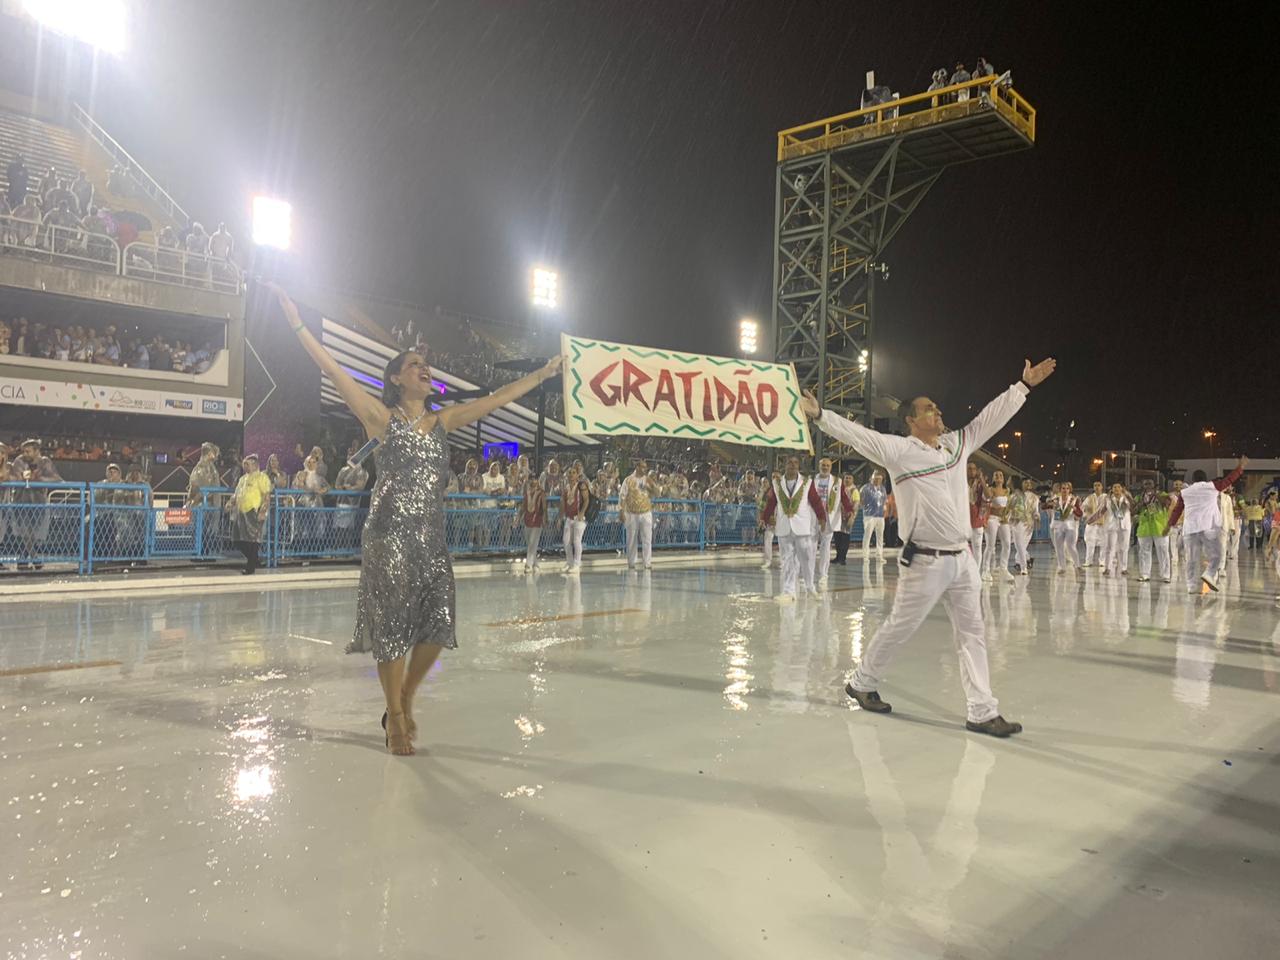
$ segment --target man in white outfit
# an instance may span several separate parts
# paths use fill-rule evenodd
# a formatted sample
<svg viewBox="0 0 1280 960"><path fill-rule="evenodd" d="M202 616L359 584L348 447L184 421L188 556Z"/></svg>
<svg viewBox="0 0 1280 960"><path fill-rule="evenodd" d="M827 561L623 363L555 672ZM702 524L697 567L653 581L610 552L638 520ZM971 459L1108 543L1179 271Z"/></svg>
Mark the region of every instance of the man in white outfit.
<svg viewBox="0 0 1280 960"><path fill-rule="evenodd" d="M776 534L774 520L766 524L763 519L765 507L772 485L776 483L782 475L776 470L771 473L770 479L764 482L757 504L758 527L762 534L762 569L772 569L772 549Z"/></svg>
<svg viewBox="0 0 1280 960"><path fill-rule="evenodd" d="M1033 367L1027 360L1021 379L988 404L971 423L959 430L946 431L940 409L928 397L918 396L903 403L898 410L911 435L904 437L884 435L821 409L813 395L805 393L803 408L827 435L848 444L868 459L885 465L892 476L904 543L892 613L871 640L846 691L865 711L888 714L891 708L876 692L899 646L914 634L939 600L943 602L952 623L967 703L967 729L1003 738L1022 731L1022 725L1005 720L991 691L981 604L981 581L976 560L969 549L969 493L964 471L967 458L1015 415L1031 389L1052 374L1057 362L1050 358Z"/></svg>
<svg viewBox="0 0 1280 960"><path fill-rule="evenodd" d="M1059 575L1064 572L1067 565L1078 566L1078 557L1077 546L1079 535L1079 520L1083 512L1079 498L1074 495L1072 485L1064 481L1060 485L1058 494L1050 496L1047 505L1051 512L1050 530L1056 558L1056 571Z"/></svg>
<svg viewBox="0 0 1280 960"><path fill-rule="evenodd" d="M1029 577L1030 565L1028 550L1032 535L1039 524L1040 506L1040 499L1034 490L1034 483L1030 478L1023 478L1021 490L1011 493L1008 511L1010 534L1013 546L1016 552L1020 575Z"/></svg>
<svg viewBox="0 0 1280 960"><path fill-rule="evenodd" d="M654 490L654 483L648 476L647 463L641 459L635 462L634 472L623 481L619 493L619 503L626 535L626 548L628 568L635 569L638 557L642 557L644 569L652 569L652 550L653 518L651 497Z"/></svg>
<svg viewBox="0 0 1280 960"><path fill-rule="evenodd" d="M1236 557L1240 535L1235 504L1235 497L1233 488L1220 492L1220 511L1223 519L1222 528L1219 571L1217 575L1221 576L1226 567L1226 561Z"/></svg>
<svg viewBox="0 0 1280 960"><path fill-rule="evenodd" d="M1193 482L1182 489L1169 520L1169 529L1174 529L1183 517L1182 540L1186 550L1185 566L1189 594L1201 593L1201 582L1212 591L1218 591L1217 577L1221 564L1220 554L1222 523L1219 494L1232 487L1239 478L1249 459L1242 455L1236 469L1227 476L1215 481L1207 481L1205 471L1197 470L1193 475ZM1201 559L1207 563L1206 568L1201 572Z"/></svg>
<svg viewBox="0 0 1280 960"><path fill-rule="evenodd" d="M1085 522L1084 541L1085 547L1083 568L1089 568L1100 564L1105 544L1106 502L1105 486L1099 481L1095 481L1092 486L1092 493L1083 501L1082 511Z"/></svg>
<svg viewBox="0 0 1280 960"><path fill-rule="evenodd" d="M1180 517L1176 525L1171 525L1169 529L1169 545L1171 568L1179 566L1182 542L1182 525L1183 521ZM1181 492L1185 487L1185 483L1179 480L1174 482L1172 487L1170 508L1171 512L1177 505L1181 498Z"/></svg>
<svg viewBox="0 0 1280 960"><path fill-rule="evenodd" d="M799 457L789 456L783 476L771 486L765 506L764 521L774 520L782 559L782 591L778 600L789 603L796 599L799 581L803 582L804 592L813 596L819 595L814 583L814 549L816 538L826 519L823 504L810 480L799 473Z"/></svg>
<svg viewBox="0 0 1280 960"><path fill-rule="evenodd" d="M832 461L824 457L819 464L819 474L814 480L815 489L823 503L826 519L818 535L816 561L816 575L819 587L825 587L828 582L833 537L845 528L845 518L852 514L854 507L843 486L832 473Z"/></svg>
<svg viewBox="0 0 1280 960"><path fill-rule="evenodd" d="M878 469L871 474L870 482L861 487L859 501L862 511L863 526L862 535L862 552L864 563L869 559L871 538L875 535L877 546L877 559L884 560L884 514L887 491L883 485L883 476Z"/></svg>

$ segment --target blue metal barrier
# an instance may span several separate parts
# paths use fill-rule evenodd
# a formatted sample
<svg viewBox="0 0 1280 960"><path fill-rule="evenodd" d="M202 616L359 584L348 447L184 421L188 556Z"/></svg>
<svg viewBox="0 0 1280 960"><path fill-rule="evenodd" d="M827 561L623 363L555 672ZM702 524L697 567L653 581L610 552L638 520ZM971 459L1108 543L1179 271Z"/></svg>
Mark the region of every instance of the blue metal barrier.
<svg viewBox="0 0 1280 960"><path fill-rule="evenodd" d="M146 562L150 556L152 508L150 487L144 484L99 483L89 485L88 541L85 564L87 571L91 573L96 565L108 562Z"/></svg>
<svg viewBox="0 0 1280 960"><path fill-rule="evenodd" d="M281 560L324 558L352 558L360 555L361 535L368 512L370 493L366 491L349 491L331 490L321 499L319 495L301 489L279 489L272 492L264 555L269 566L278 566ZM324 501L332 502L332 506L323 505Z"/></svg>
<svg viewBox="0 0 1280 960"><path fill-rule="evenodd" d="M40 569L46 564L73 564L78 572L85 573L85 534L87 511L86 484L71 482L23 482L0 483L0 563L17 563L20 570L30 566Z"/></svg>

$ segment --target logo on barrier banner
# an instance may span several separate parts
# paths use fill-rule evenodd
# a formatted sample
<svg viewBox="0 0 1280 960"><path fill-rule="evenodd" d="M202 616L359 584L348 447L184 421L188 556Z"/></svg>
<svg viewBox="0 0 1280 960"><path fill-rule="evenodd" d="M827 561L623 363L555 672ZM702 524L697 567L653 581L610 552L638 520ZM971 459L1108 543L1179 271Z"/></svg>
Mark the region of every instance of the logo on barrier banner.
<svg viewBox="0 0 1280 960"><path fill-rule="evenodd" d="M164 512L164 521L166 525L173 526L179 526L190 525L193 519L191 509L166 509Z"/></svg>
<svg viewBox="0 0 1280 960"><path fill-rule="evenodd" d="M202 414L222 416L225 416L227 412L227 403L223 400L213 400L203 399L201 405Z"/></svg>
<svg viewBox="0 0 1280 960"><path fill-rule="evenodd" d="M158 405L155 399L145 399L132 397L120 390L115 390L107 400L108 406L115 408L134 410L156 410Z"/></svg>
<svg viewBox="0 0 1280 960"><path fill-rule="evenodd" d="M0 384L0 399L11 401L21 401L26 399L25 393L21 385L8 383Z"/></svg>
<svg viewBox="0 0 1280 960"><path fill-rule="evenodd" d="M165 398L165 407L170 409L193 410L194 404L192 400L186 399Z"/></svg>

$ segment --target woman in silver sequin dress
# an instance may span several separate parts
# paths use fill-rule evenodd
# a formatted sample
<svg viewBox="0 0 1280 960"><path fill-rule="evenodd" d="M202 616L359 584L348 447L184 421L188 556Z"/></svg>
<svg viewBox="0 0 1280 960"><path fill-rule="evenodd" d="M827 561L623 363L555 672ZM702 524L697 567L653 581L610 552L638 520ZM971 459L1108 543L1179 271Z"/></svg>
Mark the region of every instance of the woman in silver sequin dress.
<svg viewBox="0 0 1280 960"><path fill-rule="evenodd" d="M457 647L454 577L446 546L443 497L449 475L447 433L472 423L517 399L560 371L561 357L554 357L541 369L499 389L489 396L432 412L429 399L433 391L430 366L420 351L403 352L386 364L382 402L365 393L303 325L295 305L279 287L269 283L301 345L333 383L370 438L378 438L376 482L363 534L362 563L355 634L347 651L372 651L387 705L383 720L390 752L400 755L412 754L416 728L412 715L413 696L442 649Z"/></svg>

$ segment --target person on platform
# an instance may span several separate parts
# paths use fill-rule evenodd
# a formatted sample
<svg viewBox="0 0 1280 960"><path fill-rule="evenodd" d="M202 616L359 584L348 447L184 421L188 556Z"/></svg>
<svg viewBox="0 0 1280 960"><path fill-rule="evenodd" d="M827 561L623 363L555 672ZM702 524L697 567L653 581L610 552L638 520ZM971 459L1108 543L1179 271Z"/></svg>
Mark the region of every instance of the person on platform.
<svg viewBox="0 0 1280 960"><path fill-rule="evenodd" d="M14 205L11 216L17 222L14 228L15 242L21 246L34 247L38 244L38 240L42 218L40 209L33 194L28 194L21 203Z"/></svg>
<svg viewBox="0 0 1280 960"><path fill-rule="evenodd" d="M757 503L757 525L762 535L762 560L761 569L770 570L773 565L773 548L776 537L776 516L771 516L766 520L765 510L771 491L781 476L781 472L774 470L771 475L769 483L762 487Z"/></svg>
<svg viewBox="0 0 1280 960"><path fill-rule="evenodd" d="M1122 483L1117 482L1113 484L1106 502L1106 516L1104 529L1105 545L1103 556L1104 576L1122 577L1127 575L1128 558L1132 528L1132 514L1135 505L1132 497Z"/></svg>
<svg viewBox="0 0 1280 960"><path fill-rule="evenodd" d="M877 548L877 559L883 561L884 557L884 511L887 492L883 484L883 474L878 470L874 470L869 482L862 487L859 493L859 501L862 512L862 555L864 564L869 560L871 539L876 538Z"/></svg>
<svg viewBox="0 0 1280 960"><path fill-rule="evenodd" d="M1085 522L1084 541L1085 547L1083 569L1103 565L1102 559L1105 546L1105 528L1107 513L1107 495L1102 481L1095 481L1092 486L1092 492L1082 502L1082 515Z"/></svg>
<svg viewBox="0 0 1280 960"><path fill-rule="evenodd" d="M377 477L363 534L363 552L354 637L347 650L373 652L385 701L384 724L387 748L396 755L413 755L416 730L412 710L415 693L442 649L457 647L454 575L446 544L442 496L448 471L448 433L473 423L516 400L559 372L563 357L556 355L543 368L504 386L485 397L432 411L428 400L434 388L427 359L417 352L402 352L388 362L383 373L384 392L381 402L367 394L305 327L295 305L280 287L271 284L288 324L322 372L328 376L369 437L378 439Z"/></svg>
<svg viewBox="0 0 1280 960"><path fill-rule="evenodd" d="M966 83L971 79L971 75L965 66L962 62L957 62L949 81L951 85ZM970 97L970 90L968 88L957 91L953 96L955 102L967 102Z"/></svg>
<svg viewBox="0 0 1280 960"><path fill-rule="evenodd" d="M263 539L264 527L270 501L271 485L268 477L259 467L257 455L250 453L244 457L241 464L243 471L227 508L232 512L232 543L245 557L245 565L241 573L251 576L257 569L259 558L259 547Z"/></svg>
<svg viewBox="0 0 1280 960"><path fill-rule="evenodd" d="M811 393L805 393L802 405L807 416L817 421L824 434L849 445L866 458L885 465L893 476L904 535L899 577L891 613L870 642L846 691L865 712L889 713L892 707L877 694L898 647L913 636L938 601L944 599L960 661L960 676L967 702L967 729L1003 738L1022 731L1022 725L1003 719L990 686L977 561L969 550L968 487L961 465L966 463L968 450L977 450L1018 412L1030 391L1052 374L1057 363L1051 357L1034 366L1026 360L1021 378L986 406L965 428L947 431L939 407L925 395L903 401L898 412L910 435L904 438L882 434L828 411L823 411Z"/></svg>
<svg viewBox="0 0 1280 960"><path fill-rule="evenodd" d="M655 483L650 479L647 462L639 458L635 463L634 472L623 481L619 491L619 505L626 536L626 550L628 569L635 569L639 560L646 570L652 569L653 510L652 501L656 495Z"/></svg>
<svg viewBox="0 0 1280 960"><path fill-rule="evenodd" d="M1222 564L1220 553L1223 521L1218 494L1233 487L1248 463L1248 457L1241 456L1234 471L1218 480L1208 481L1204 471L1198 470L1193 473L1193 482L1183 488L1169 518L1169 528L1175 527L1184 516L1183 539L1186 550L1186 577L1189 593L1196 594L1201 592L1201 583L1214 593L1218 591L1218 574Z"/></svg>
<svg viewBox="0 0 1280 960"><path fill-rule="evenodd" d="M11 208L17 208L27 197L30 179L30 173L25 164L25 157L20 153L16 153L6 168L6 180L7 198Z"/></svg>
<svg viewBox="0 0 1280 960"><path fill-rule="evenodd" d="M859 492L853 474L845 473L841 480L842 502L849 504L850 509L841 519L841 528L834 533L835 554L834 565L847 566L847 555L851 540L850 535L859 505Z"/></svg>
<svg viewBox="0 0 1280 960"><path fill-rule="evenodd" d="M94 197L94 186L83 169L78 171L77 175L68 188L75 199L79 210L82 214L86 214L90 211Z"/></svg>
<svg viewBox="0 0 1280 960"><path fill-rule="evenodd" d="M1166 493L1156 491L1154 481L1146 478L1142 485L1142 491L1136 507L1138 552L1139 582L1148 582L1151 578L1153 553L1155 554L1161 579L1165 583L1171 582L1171 573L1167 530L1171 497Z"/></svg>
<svg viewBox="0 0 1280 960"><path fill-rule="evenodd" d="M1023 478L1020 490L1011 493L1007 515L1010 540L1016 555L1016 563L1020 576L1029 576L1031 563L1028 554L1029 545L1040 520L1040 499L1034 489L1034 482L1029 478Z"/></svg>
<svg viewBox="0 0 1280 960"><path fill-rule="evenodd" d="M799 457L792 455L787 458L783 476L771 486L767 496L764 513L765 523L774 518L782 559L782 583L779 598L781 602L795 602L802 583L804 594L819 596L814 581L814 554L815 538L826 522L825 506L813 483L799 472Z"/></svg>
<svg viewBox="0 0 1280 960"><path fill-rule="evenodd" d="M1069 481L1064 481L1057 485L1057 493L1051 493L1046 504L1051 513L1051 522L1050 529L1056 561L1056 573L1063 574L1068 566L1079 567L1078 550L1079 520L1082 515L1082 507L1079 498L1074 495L1072 485Z"/></svg>
<svg viewBox="0 0 1280 960"><path fill-rule="evenodd" d="M853 505L840 482L832 473L832 461L828 458L822 458L819 464L819 472L812 482L823 505L824 520L818 531L816 563L816 574L818 585L823 588L827 585L832 556L832 541L835 535L842 530L847 518L853 512Z"/></svg>
<svg viewBox="0 0 1280 960"><path fill-rule="evenodd" d="M568 468L560 502L564 522L563 543L566 559L565 576L578 576L580 572L583 549L583 537L587 526L586 513L591 501L590 485L585 476L576 464Z"/></svg>
<svg viewBox="0 0 1280 960"><path fill-rule="evenodd" d="M538 552L547 511L547 498L538 477L530 475L525 482L519 512L525 533L526 549L524 573L531 574L538 569Z"/></svg>

